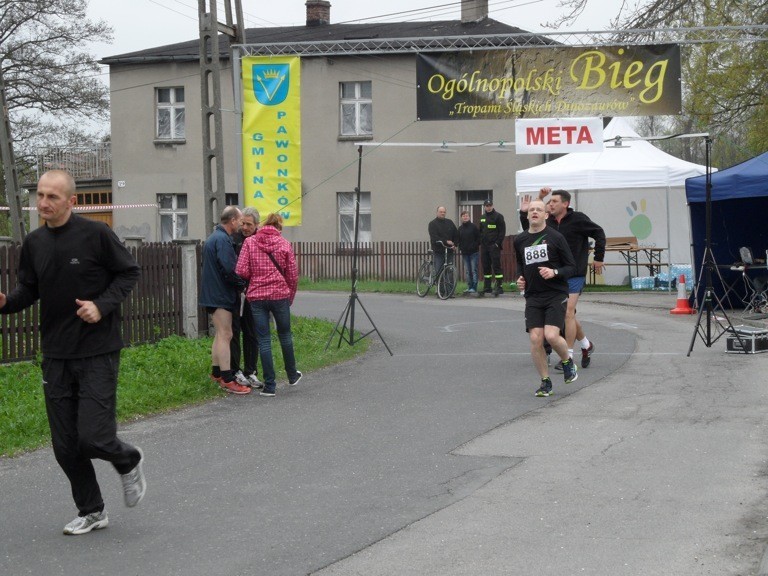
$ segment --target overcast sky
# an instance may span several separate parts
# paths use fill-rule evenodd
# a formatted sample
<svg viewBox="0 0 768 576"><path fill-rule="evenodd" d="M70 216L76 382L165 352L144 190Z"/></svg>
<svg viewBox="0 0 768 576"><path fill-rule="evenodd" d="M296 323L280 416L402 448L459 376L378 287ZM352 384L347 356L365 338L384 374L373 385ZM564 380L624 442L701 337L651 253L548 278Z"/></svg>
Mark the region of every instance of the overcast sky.
<svg viewBox="0 0 768 576"><path fill-rule="evenodd" d="M110 45L96 44L91 49L98 58L195 39L199 36L197 0L89 0L89 13L92 18L106 20L114 29L114 43ZM331 0L331 23L357 22L364 18L383 22L445 20L458 19L460 15L460 0ZM543 23L562 13L563 9L558 7L559 0L489 0L489 17L531 31L544 31ZM304 25L306 13L305 0L241 0L247 28L298 25ZM579 18L573 29L577 31L607 29L609 19L616 14L616 0L589 0L588 10ZM224 19L223 3L219 1L220 19Z"/></svg>

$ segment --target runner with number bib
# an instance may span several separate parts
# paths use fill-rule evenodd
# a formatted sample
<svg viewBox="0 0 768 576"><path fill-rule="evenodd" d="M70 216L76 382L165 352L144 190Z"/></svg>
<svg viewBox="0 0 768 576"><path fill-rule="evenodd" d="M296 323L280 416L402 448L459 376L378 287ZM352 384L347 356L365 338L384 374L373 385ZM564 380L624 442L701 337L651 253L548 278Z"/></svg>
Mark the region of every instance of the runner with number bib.
<svg viewBox="0 0 768 576"><path fill-rule="evenodd" d="M563 362L564 383L574 382L578 378L575 364L568 354L566 341L560 334L564 327L568 296L568 278L577 270L574 259L563 235L546 225L547 212L543 200L533 200L528 210L529 228L515 238L514 245L517 261L518 275L517 286L526 299L525 315L526 329L529 333L532 359L541 377L541 384L535 395L547 397L552 393L552 384L549 374L543 343L545 337Z"/></svg>

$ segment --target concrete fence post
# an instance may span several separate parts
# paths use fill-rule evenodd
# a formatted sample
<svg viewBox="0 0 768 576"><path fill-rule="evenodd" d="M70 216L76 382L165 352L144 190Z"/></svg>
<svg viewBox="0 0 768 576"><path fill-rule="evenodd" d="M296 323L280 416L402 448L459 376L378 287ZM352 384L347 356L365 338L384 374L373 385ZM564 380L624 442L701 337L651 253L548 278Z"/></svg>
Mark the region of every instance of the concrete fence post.
<svg viewBox="0 0 768 576"><path fill-rule="evenodd" d="M195 339L199 337L198 312L198 266L196 252L198 241L194 240L174 240L173 243L180 246L182 251L181 261L182 263L182 320L183 332L186 337Z"/></svg>

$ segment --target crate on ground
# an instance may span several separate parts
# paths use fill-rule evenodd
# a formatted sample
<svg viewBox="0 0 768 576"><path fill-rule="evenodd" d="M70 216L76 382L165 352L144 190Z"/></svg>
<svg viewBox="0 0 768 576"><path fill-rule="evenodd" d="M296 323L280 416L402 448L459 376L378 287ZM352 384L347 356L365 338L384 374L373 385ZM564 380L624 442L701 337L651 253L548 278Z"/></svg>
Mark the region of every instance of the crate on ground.
<svg viewBox="0 0 768 576"><path fill-rule="evenodd" d="M751 326L741 325L733 326L732 332L729 328L729 333L726 338L726 353L747 353L752 354L766 352L768 351L768 329Z"/></svg>

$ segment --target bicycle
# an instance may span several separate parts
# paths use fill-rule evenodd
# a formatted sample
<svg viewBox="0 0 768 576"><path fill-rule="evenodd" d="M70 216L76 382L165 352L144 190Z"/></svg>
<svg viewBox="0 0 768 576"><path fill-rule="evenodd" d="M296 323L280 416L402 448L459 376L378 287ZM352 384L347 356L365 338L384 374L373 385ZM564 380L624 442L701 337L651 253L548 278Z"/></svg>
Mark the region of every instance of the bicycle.
<svg viewBox="0 0 768 576"><path fill-rule="evenodd" d="M416 280L416 287L417 295L425 298L431 287L436 285L436 289L438 297L443 300L447 299L454 295L456 284L456 271L455 264L449 261L448 254L452 248L446 245L441 241L437 242L444 247L445 252L443 264L439 272L436 273L434 263L434 251L430 249L426 257L420 265Z"/></svg>

